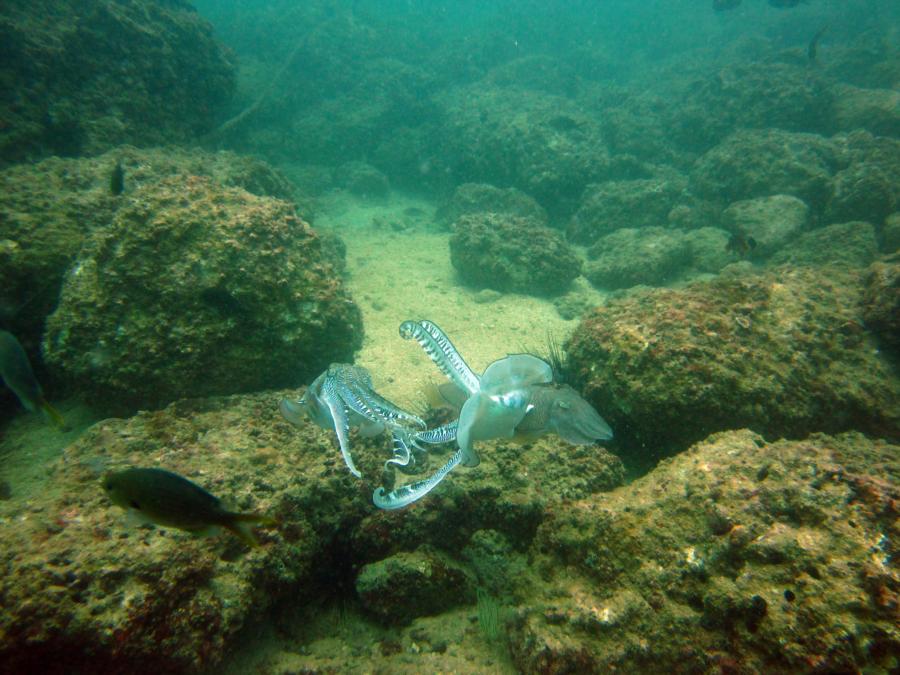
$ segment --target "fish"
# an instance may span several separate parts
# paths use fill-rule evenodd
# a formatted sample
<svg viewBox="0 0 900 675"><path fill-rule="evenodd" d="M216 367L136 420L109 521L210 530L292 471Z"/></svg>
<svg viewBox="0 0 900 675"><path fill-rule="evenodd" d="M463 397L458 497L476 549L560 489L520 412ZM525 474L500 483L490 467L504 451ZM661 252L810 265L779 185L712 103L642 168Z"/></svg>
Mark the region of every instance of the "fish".
<svg viewBox="0 0 900 675"><path fill-rule="evenodd" d="M226 510L221 504L220 500L196 484L180 475L161 468L130 468L121 471L108 473L102 478L102 487L111 501L145 522L165 527L171 527L200 535L213 533L220 527L225 528L250 547L258 547L259 543L252 529L253 525L266 528L277 526L277 521L265 515L254 513L239 513Z"/></svg>
<svg viewBox="0 0 900 675"><path fill-rule="evenodd" d="M798 6L802 0L768 0L768 5L779 8L790 8Z"/></svg>
<svg viewBox="0 0 900 675"><path fill-rule="evenodd" d="M715 11L725 11L737 8L741 4L741 0L713 0L712 6Z"/></svg>
<svg viewBox="0 0 900 675"><path fill-rule="evenodd" d="M49 403L44 396L43 391L33 372L30 362L24 349L16 337L7 331L0 330L0 374L6 386L14 392L24 407L31 412L41 411L57 426L63 430L68 429L63 418Z"/></svg>
<svg viewBox="0 0 900 675"><path fill-rule="evenodd" d="M814 35L809 43L807 51L808 61L812 64L817 63L817 54L818 44L823 35L827 32L828 26L826 25L819 29Z"/></svg>
<svg viewBox="0 0 900 675"><path fill-rule="evenodd" d="M732 233L725 247L725 251L734 253L742 257L746 257L750 252L756 248L757 244L754 238L743 233L737 232Z"/></svg>
<svg viewBox="0 0 900 675"><path fill-rule="evenodd" d="M120 196L124 191L125 186L124 183L125 176L124 169L120 160L118 160L110 175L110 193L114 196Z"/></svg>

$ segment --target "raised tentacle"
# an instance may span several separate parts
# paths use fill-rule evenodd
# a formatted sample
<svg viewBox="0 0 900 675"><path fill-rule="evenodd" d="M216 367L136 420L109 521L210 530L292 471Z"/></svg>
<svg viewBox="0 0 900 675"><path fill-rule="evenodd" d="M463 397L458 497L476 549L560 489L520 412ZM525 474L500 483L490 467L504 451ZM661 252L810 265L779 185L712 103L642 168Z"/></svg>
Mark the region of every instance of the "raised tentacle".
<svg viewBox="0 0 900 675"><path fill-rule="evenodd" d="M415 321L409 320L402 323L399 330L402 339L413 339L417 341L425 352L444 374L471 396L479 391L479 379L466 363L443 331L435 324L426 320Z"/></svg>
<svg viewBox="0 0 900 675"><path fill-rule="evenodd" d="M388 492L381 486L373 492L373 502L378 508L389 510L401 508L423 497L441 482L452 469L456 467L462 460L463 452L458 449L444 465L428 478L405 485Z"/></svg>

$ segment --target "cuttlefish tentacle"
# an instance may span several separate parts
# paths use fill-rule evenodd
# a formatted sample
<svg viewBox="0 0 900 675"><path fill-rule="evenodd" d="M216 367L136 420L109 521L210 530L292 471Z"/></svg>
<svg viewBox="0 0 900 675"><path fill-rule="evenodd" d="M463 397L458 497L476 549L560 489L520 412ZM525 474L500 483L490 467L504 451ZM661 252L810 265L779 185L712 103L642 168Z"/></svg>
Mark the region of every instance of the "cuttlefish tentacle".
<svg viewBox="0 0 900 675"><path fill-rule="evenodd" d="M445 333L438 326L427 320L414 321L408 320L401 324L399 332L403 339L413 339L418 342L428 356L449 379L471 395L479 391L479 379L461 356Z"/></svg>
<svg viewBox="0 0 900 675"><path fill-rule="evenodd" d="M333 381L327 381L324 390L324 401L330 411L344 461L348 468L355 477L361 478L361 473L354 464L350 450L348 410L342 398L336 394Z"/></svg>
<svg viewBox="0 0 900 675"><path fill-rule="evenodd" d="M390 491L385 491L383 487L376 489L373 494L373 503L381 509L390 510L401 508L423 497L441 482L463 459L463 451L459 448L442 467L429 477L400 487Z"/></svg>

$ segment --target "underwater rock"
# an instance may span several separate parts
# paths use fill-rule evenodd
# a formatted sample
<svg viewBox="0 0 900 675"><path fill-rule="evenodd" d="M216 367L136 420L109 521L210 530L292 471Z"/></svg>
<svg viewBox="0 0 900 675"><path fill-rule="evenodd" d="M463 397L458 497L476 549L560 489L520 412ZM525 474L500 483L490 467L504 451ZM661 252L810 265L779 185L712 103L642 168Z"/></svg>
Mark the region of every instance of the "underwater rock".
<svg viewBox="0 0 900 675"><path fill-rule="evenodd" d="M883 137L900 137L900 92L893 89L866 89L839 82L834 85L835 99L834 111L836 129L842 131L851 131L862 129Z"/></svg>
<svg viewBox="0 0 900 675"><path fill-rule="evenodd" d="M499 188L492 185L480 183L466 183L457 187L450 199L439 208L436 214L436 219L448 227L463 215L488 212L528 218L541 225L547 225L548 218L545 210L531 197L515 188Z"/></svg>
<svg viewBox="0 0 900 675"><path fill-rule="evenodd" d="M725 209L722 216L726 229L733 233L742 234L752 238L757 243L752 257L766 258L780 249L804 230L809 220L809 208L801 199L788 195L774 195L735 202Z"/></svg>
<svg viewBox="0 0 900 675"><path fill-rule="evenodd" d="M758 62L701 69L700 74L680 84L680 95L663 108L663 118L674 142L685 149L703 153L737 129L778 129L790 132L832 133L834 127L833 92L825 79L811 77L806 66L770 62L762 59Z"/></svg>
<svg viewBox="0 0 900 675"><path fill-rule="evenodd" d="M584 317L565 348L579 389L615 430L617 445L638 463L677 453L711 432L747 425L769 438L798 438L814 431L836 432L853 429L877 436L900 438L900 382L863 328L860 305L863 288L857 275L837 268L782 268L759 274L729 275L710 281L693 283L679 290L641 289L596 309Z"/></svg>
<svg viewBox="0 0 900 675"><path fill-rule="evenodd" d="M691 270L701 273L714 274L735 261L735 255L727 249L731 237L728 232L719 228L707 227L702 227L684 232L684 240L687 250L687 257L690 263Z"/></svg>
<svg viewBox="0 0 900 675"><path fill-rule="evenodd" d="M351 161L343 164L335 170L335 180L339 186L358 196L372 198L386 197L390 191L390 184L388 178L380 171L374 167L362 161Z"/></svg>
<svg viewBox="0 0 900 675"><path fill-rule="evenodd" d="M509 87L492 87L480 84L449 90L436 97L443 107L444 121L440 136L445 158L458 180L513 186L532 196L554 217L566 217L573 211L586 185L604 179L608 172L609 157L597 122L594 117L567 98Z"/></svg>
<svg viewBox="0 0 900 675"><path fill-rule="evenodd" d="M98 423L65 449L62 456L46 468L46 485L22 485L9 500L0 501L0 535L6 544L0 551L0 563L5 571L0 581L4 610L0 615L0 670L6 672L195 673L220 661L237 633L248 622L257 618L285 592L299 599L312 595L315 565L342 528L343 519L359 518L368 507L368 495L355 490L348 475L325 462L333 451L314 429L298 430L280 418L276 393L179 403L164 410L140 414L128 420L112 419ZM107 498L100 479L108 471L152 464L184 475L222 498L227 507L264 510L280 520L277 529L257 530L262 546L251 549L226 533L200 538L172 529L138 527Z"/></svg>
<svg viewBox="0 0 900 675"><path fill-rule="evenodd" d="M618 229L647 227L665 225L669 211L686 185L686 179L678 178L613 181L588 186L582 199L578 210L572 217L566 230L567 238L574 243L591 245L601 237Z"/></svg>
<svg viewBox="0 0 900 675"><path fill-rule="evenodd" d="M56 666L65 662L67 672L203 672L225 659L237 633L279 603L316 606L342 592L333 580L356 578L360 567L405 553L440 563L456 579L470 567L483 585L501 568L524 572L503 581L522 598L535 580L525 570L523 556L547 508L564 500L580 499L624 484L624 469L619 458L596 446L572 446L552 436L522 446L506 440L481 444L482 462L476 470L462 472L428 500L399 511L380 511L371 504L371 486L356 481L344 467L330 433L311 423L297 429L280 416L278 401L297 392L279 392L179 401L162 410L96 423L46 468L44 484L19 484L0 503L0 566L0 596L5 600L0 619L0 672L61 672ZM137 527L103 494L102 475L132 466L155 466L179 473L221 498L228 508L263 512L278 519L277 528L256 530L262 546L251 549L226 533L201 539L174 529ZM380 475L390 444L354 437L355 458L365 477ZM475 602L457 586L444 593L456 601ZM393 583L389 591L395 599L416 591ZM495 534L488 542L482 534L489 529ZM439 466L442 456L429 460Z"/></svg>
<svg viewBox="0 0 900 675"><path fill-rule="evenodd" d="M130 407L156 407L179 398L252 391L308 381L333 361L349 361L362 340L361 313L347 294L316 233L295 215L292 203L254 196L243 190L221 187L209 179L193 176L178 176L137 188L115 213L110 224L93 232L67 274L58 307L48 319L44 350L47 363L61 372L78 392L101 404Z"/></svg>
<svg viewBox="0 0 900 675"><path fill-rule="evenodd" d="M833 191L825 209L824 222L843 222L851 220L865 220L879 226L888 215L900 208L900 140L888 138L878 138L865 131L856 131L849 134L836 136L833 140L847 166L835 174L833 181Z"/></svg>
<svg viewBox="0 0 900 675"><path fill-rule="evenodd" d="M687 266L687 246L683 231L658 227L622 228L598 239L588 251L591 260L586 264L584 274L593 285L606 289L628 288L638 285L661 285L671 281Z"/></svg>
<svg viewBox="0 0 900 675"><path fill-rule="evenodd" d="M460 566L439 552L426 546L411 552L402 552L380 561L364 565L356 579L355 587L363 607L384 622L391 624L405 624L417 617L439 614L457 605L471 603L474 599L474 590L466 574Z"/></svg>
<svg viewBox="0 0 900 675"><path fill-rule="evenodd" d="M286 178L263 161L226 152L213 153L175 148L145 149L123 146L97 157L78 159L50 158L35 164L19 165L0 171L0 315L7 327L28 343L39 343L46 318L57 304L64 273L90 233L112 221L117 210L125 206L136 188L153 184L168 176L178 173L209 176L221 185L240 187L254 194L290 199L293 190ZM110 192L110 174L118 162L123 168L124 193L118 197Z"/></svg>
<svg viewBox="0 0 900 675"><path fill-rule="evenodd" d="M797 133L771 129L737 131L697 160L690 176L690 190L699 197L713 201L724 201L724 205L737 201L781 194L794 196L804 201L815 210L825 203L832 193L832 177L839 167L836 151L831 142L815 134Z"/></svg>
<svg viewBox="0 0 900 675"><path fill-rule="evenodd" d="M867 270L863 300L863 317L866 327L877 335L883 346L900 356L900 262L886 263L876 262Z"/></svg>
<svg viewBox="0 0 900 675"><path fill-rule="evenodd" d="M829 226L806 232L774 254L769 261L771 265L789 264L795 266L808 266L817 267L832 265L853 269L866 267L873 261L877 253L875 229L869 222L849 222Z"/></svg>
<svg viewBox="0 0 900 675"><path fill-rule="evenodd" d="M811 663L825 673L889 669L900 651L900 632L897 627L898 573L892 559L898 534L895 505L900 493L900 448L852 432L835 437L816 434L806 440L769 442L745 430L713 435L629 485L614 492L553 508L540 526L530 550L532 563L543 579L517 608L511 622L510 649L519 672L676 672L808 672Z"/></svg>
<svg viewBox="0 0 900 675"><path fill-rule="evenodd" d="M6 47L0 71L5 90L19 93L0 102L0 164L55 155L63 156L96 155L124 142L144 146L191 141L210 129L222 108L228 104L235 87L235 69L228 52L215 41L211 25L186 2L152 2L141 0L125 3L110 3L99 0L61 0L48 9L47 3L3 3L0 7L0 42Z"/></svg>
<svg viewBox="0 0 900 675"><path fill-rule="evenodd" d="M895 212L886 218L882 233L881 250L886 253L890 254L900 250L900 212Z"/></svg>
<svg viewBox="0 0 900 675"><path fill-rule="evenodd" d="M581 272L582 261L558 231L548 228L529 218L492 213L478 213L461 216L454 224L450 244L451 262L462 280L477 287L487 287L506 292L515 292L539 296L551 296L563 292Z"/></svg>

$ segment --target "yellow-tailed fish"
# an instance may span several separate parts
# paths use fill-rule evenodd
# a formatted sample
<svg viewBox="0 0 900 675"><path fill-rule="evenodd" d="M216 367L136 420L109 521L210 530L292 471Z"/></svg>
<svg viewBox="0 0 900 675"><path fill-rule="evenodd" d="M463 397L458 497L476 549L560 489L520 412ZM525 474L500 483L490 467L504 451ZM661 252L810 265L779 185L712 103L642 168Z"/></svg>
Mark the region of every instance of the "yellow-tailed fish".
<svg viewBox="0 0 900 675"><path fill-rule="evenodd" d="M33 412L41 411L55 424L62 429L66 429L65 423L61 415L46 401L41 387L34 374L26 353L24 349L15 336L8 332L0 330L0 375L5 383L17 396L25 408Z"/></svg>

